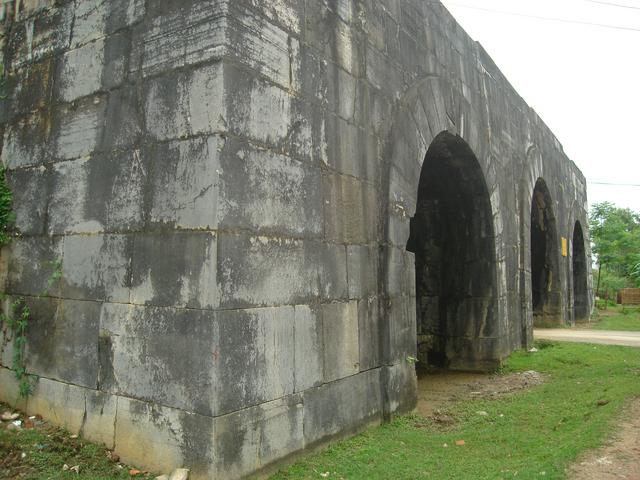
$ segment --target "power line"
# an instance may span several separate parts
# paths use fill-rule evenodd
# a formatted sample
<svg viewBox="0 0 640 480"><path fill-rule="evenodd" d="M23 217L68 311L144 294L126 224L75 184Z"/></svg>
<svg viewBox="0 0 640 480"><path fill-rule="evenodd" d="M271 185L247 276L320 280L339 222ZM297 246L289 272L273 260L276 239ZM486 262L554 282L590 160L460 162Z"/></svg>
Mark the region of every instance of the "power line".
<svg viewBox="0 0 640 480"><path fill-rule="evenodd" d="M634 187L640 187L640 184L635 184L617 183L603 182L587 181L588 184L597 185L613 186Z"/></svg>
<svg viewBox="0 0 640 480"><path fill-rule="evenodd" d="M629 27L606 24L601 24L599 23L565 19L552 17L547 17L535 15L492 9L461 4L453 2L447 2L447 5L457 6L458 7L481 11L527 18L564 23L591 26L628 31L640 32L640 28ZM433 4L440 4L440 2L429 2Z"/></svg>
<svg viewBox="0 0 640 480"><path fill-rule="evenodd" d="M590 3L592 3L617 7L630 9L635 10L640 10L640 7L638 7L627 5L602 1L598 0L583 0Z"/></svg>

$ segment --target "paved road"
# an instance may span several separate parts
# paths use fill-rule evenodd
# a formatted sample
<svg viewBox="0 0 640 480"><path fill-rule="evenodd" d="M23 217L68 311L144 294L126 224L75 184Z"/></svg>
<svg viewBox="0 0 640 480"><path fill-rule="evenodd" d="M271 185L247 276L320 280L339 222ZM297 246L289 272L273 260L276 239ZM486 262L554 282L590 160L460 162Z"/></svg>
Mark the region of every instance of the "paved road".
<svg viewBox="0 0 640 480"><path fill-rule="evenodd" d="M536 329L534 332L534 339L544 339L562 341L616 345L629 346L640 348L640 332L631 332L617 331L560 329Z"/></svg>

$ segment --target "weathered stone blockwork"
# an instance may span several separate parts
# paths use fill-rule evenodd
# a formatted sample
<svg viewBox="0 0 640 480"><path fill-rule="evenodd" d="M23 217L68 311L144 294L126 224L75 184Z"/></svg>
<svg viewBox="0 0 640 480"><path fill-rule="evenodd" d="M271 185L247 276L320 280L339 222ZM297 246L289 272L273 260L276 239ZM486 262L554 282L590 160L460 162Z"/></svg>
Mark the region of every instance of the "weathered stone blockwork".
<svg viewBox="0 0 640 480"><path fill-rule="evenodd" d="M2 282L10 296L24 296L32 312L27 345L28 372L39 376L33 396L22 406L116 450L123 459L155 470L189 466L196 478L238 478L260 470L303 449L414 408L416 379L412 358L417 355L418 332L437 344L451 368L489 368L531 340L533 319L530 252L532 199L538 178L546 182L556 241L549 256L560 251L560 238L572 238L576 221L586 228L586 183L553 135L511 87L482 48L471 40L440 4L416 0L17 0L2 4L0 42L7 74L0 118L1 158L14 193L18 238L2 252ZM470 269L483 271L492 288L479 291L474 271L469 274L468 299L447 314L455 328L442 332L416 316L418 302L428 310L435 300L417 298L423 282L407 244L418 204L419 183L429 146L442 131L466 143L475 156L488 213L459 235L481 232L484 247L465 249ZM558 321L571 322L573 315L571 257L555 260L553 301L548 309ZM16 402L9 342L0 356L0 398ZM48 282L59 263L63 274L59 282ZM465 316L482 317L478 324L465 324Z"/></svg>

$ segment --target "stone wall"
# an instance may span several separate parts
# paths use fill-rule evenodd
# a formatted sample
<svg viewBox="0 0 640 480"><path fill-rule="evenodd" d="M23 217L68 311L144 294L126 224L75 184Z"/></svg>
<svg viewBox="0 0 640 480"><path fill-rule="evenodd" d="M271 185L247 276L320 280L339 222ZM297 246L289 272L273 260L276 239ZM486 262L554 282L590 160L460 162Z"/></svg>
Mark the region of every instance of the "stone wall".
<svg viewBox="0 0 640 480"><path fill-rule="evenodd" d="M415 403L417 339L419 323L451 368L483 369L495 367L514 349L532 342L531 215L535 184L541 177L547 185L557 239L572 238L576 221L584 228L586 264L590 264L584 178L545 125L514 91L481 47L470 39L440 4L418 0L16 0L2 4L0 39L7 76L1 113L2 159L12 189L20 237L2 251L2 280L11 298L24 297L32 312L27 344L27 370L38 377L34 392L21 406L117 450L122 459L160 472L187 465L197 478L237 478L268 467L294 453L411 409ZM486 216L477 228L450 238L484 238L483 275L464 274L463 291L480 278L489 278L493 287L480 295L484 303L471 323L459 308L446 317L453 325L435 333L429 321L417 321L415 253L406 250L421 183L428 148L442 131L471 151ZM560 244L550 246L547 254L557 257L553 287L558 303L553 322L573 321L572 250L563 258ZM17 389L11 371L11 342L5 337L0 372L1 398L16 403ZM61 280L49 282L59 265Z"/></svg>

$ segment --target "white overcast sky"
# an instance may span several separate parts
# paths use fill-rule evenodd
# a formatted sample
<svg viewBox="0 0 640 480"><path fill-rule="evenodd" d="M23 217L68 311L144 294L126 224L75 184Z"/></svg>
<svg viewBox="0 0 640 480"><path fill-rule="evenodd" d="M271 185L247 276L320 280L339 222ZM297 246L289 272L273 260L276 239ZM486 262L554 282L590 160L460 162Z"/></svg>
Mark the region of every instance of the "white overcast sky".
<svg viewBox="0 0 640 480"><path fill-rule="evenodd" d="M480 42L525 101L538 113L563 145L565 151L587 177L590 204L607 200L624 207L640 212L640 187L596 185L592 182L640 185L640 0L601 0L621 6L608 5L590 0L443 0L444 4L471 37ZM518 16L499 12L615 26L617 29Z"/></svg>

